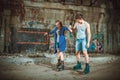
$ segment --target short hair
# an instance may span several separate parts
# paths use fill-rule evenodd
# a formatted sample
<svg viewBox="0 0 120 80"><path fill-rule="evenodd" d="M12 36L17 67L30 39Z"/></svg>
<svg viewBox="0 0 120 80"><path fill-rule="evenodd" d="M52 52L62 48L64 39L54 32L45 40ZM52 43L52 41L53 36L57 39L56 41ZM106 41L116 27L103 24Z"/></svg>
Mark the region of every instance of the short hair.
<svg viewBox="0 0 120 80"><path fill-rule="evenodd" d="M83 19L83 15L81 14L77 14L79 15L76 15L75 19Z"/></svg>

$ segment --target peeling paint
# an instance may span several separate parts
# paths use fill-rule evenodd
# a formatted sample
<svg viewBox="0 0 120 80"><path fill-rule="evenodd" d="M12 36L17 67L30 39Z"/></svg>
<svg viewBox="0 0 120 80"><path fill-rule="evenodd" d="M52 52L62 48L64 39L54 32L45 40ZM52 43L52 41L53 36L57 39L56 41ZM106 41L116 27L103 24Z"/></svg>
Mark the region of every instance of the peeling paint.
<svg viewBox="0 0 120 80"><path fill-rule="evenodd" d="M0 23L0 40L1 40L0 44L1 49L8 45L6 44L12 44L9 41L10 35L8 34L12 32L8 30L12 29L10 28L12 27L17 30L21 29L21 28L36 29L48 29L52 30L55 26L55 22L56 20L60 20L64 23L62 24L69 27L70 23L73 25L75 21L75 19L74 19L76 15L82 13L84 16L86 21L90 22L92 35L91 45L89 49L89 51L93 51L93 52L97 50L95 44L94 45L94 40L98 40L98 43L101 44L102 47L100 52L115 52L119 51L120 37L120 33L119 22L120 24L119 15L119 11L115 10L114 10L110 7L109 9L107 4L104 8L97 0L97 2L85 0L86 1L80 0L37 0L12 0L11 2L8 0L5 1L3 0L0 1L5 4L0 7L0 20L1 18ZM66 51L67 52L74 50L75 39L75 35L74 34L66 33L67 46ZM16 38L16 35L17 31L14 34L14 38ZM53 49L53 43L51 40L51 45ZM50 39L54 38L51 35ZM5 42L4 45L1 43ZM3 32L1 31L5 31L5 33Z"/></svg>

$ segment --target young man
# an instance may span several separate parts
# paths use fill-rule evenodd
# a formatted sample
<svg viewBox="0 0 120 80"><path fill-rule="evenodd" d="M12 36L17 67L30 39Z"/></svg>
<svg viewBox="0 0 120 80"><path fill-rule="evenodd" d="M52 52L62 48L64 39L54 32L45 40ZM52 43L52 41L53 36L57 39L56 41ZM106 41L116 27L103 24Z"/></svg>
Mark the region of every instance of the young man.
<svg viewBox="0 0 120 80"><path fill-rule="evenodd" d="M54 34L54 44L55 42L54 47L54 52L57 53L58 61L57 66L57 68L60 72L60 70L64 70L64 59L63 52L65 51L66 45L65 35L65 31L67 31L67 30L71 32L72 32L72 30L64 26L63 26L61 21L57 20L55 24L56 24L56 26L53 30L48 33L45 33L45 35L50 34Z"/></svg>
<svg viewBox="0 0 120 80"><path fill-rule="evenodd" d="M88 47L89 49L91 37L90 25L84 20L83 21L83 17L82 14L76 16L76 21L74 25L73 30L76 29L76 42L75 49L76 47L76 51L75 55L76 53L77 65L74 66L73 69L76 70L82 69L80 59L80 49L82 49L85 59L86 62L84 72L86 74L90 72L89 60L89 56L87 50Z"/></svg>

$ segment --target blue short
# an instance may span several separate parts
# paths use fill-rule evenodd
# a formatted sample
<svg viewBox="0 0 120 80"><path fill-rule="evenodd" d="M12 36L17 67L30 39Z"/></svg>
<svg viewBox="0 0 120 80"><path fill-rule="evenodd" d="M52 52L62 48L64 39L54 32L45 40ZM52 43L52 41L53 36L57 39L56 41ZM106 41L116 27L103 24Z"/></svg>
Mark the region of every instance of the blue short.
<svg viewBox="0 0 120 80"><path fill-rule="evenodd" d="M86 42L87 44L86 39L87 38L82 38L84 39L76 39L76 44L75 49L76 47L76 52L83 50L81 51L87 51Z"/></svg>

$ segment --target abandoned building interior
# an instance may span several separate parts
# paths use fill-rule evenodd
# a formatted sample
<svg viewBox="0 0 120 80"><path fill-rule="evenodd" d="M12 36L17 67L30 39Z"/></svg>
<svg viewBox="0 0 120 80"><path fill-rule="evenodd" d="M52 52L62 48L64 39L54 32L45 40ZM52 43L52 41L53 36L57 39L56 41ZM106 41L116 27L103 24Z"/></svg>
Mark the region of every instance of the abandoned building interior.
<svg viewBox="0 0 120 80"><path fill-rule="evenodd" d="M94 51L101 52L106 52L115 53L119 52L120 48L120 41L119 14L120 16L119 8L120 8L119 4L119 0L99 0L71 0L1 0L0 10L0 52L15 53L15 52L28 51L44 51L48 50L50 42L52 46L53 40L51 36L48 40L47 38L42 36L44 32L48 32L50 30L54 28L55 21L57 20L61 20L65 26L69 26L70 23L74 24L75 16L80 13L84 15L85 20L86 20L90 23L92 35L91 45L89 49L89 51L94 52ZM67 52L71 51L69 50L74 50L74 40L75 38L74 34L71 34L67 32ZM96 50L96 46L94 46L94 43L98 43L101 47L100 49ZM73 43L73 44L69 44L72 43Z"/></svg>
<svg viewBox="0 0 120 80"><path fill-rule="evenodd" d="M67 27L71 24L73 26L75 22L75 16L79 14L83 14L84 19L89 22L91 30L91 34L92 34L90 46L87 51L92 54L96 54L97 56L97 53L103 55L110 53L113 55L114 54L120 54L120 0L0 0L0 54L4 55L5 54L19 54L19 55L23 53L28 54L41 54L48 53L53 54L54 44L54 40L53 35L48 36L44 36L44 33L48 32L54 29L55 25L55 21L58 20L62 21L63 25ZM66 32L66 48L65 53L74 55L75 49L75 40L76 38L75 33ZM87 79L83 77L81 80L93 80L95 79L89 78ZM18 78L13 78L13 79L10 77L7 79L14 80L18 79ZM30 80L40 80L39 78L34 79L34 78ZM25 80L29 80L31 79L26 77ZM56 80L60 80L63 78L58 78L60 79L54 79ZM25 79L23 78L19 78L21 80ZM62 80L65 80L70 78L66 78ZM57 76L60 73L56 73ZM41 79L45 80L47 79L43 78ZM53 78L52 78L48 80L53 80ZM72 80L73 78L69 79ZM96 79L99 80L97 77ZM1 60L0 63L2 62Z"/></svg>

